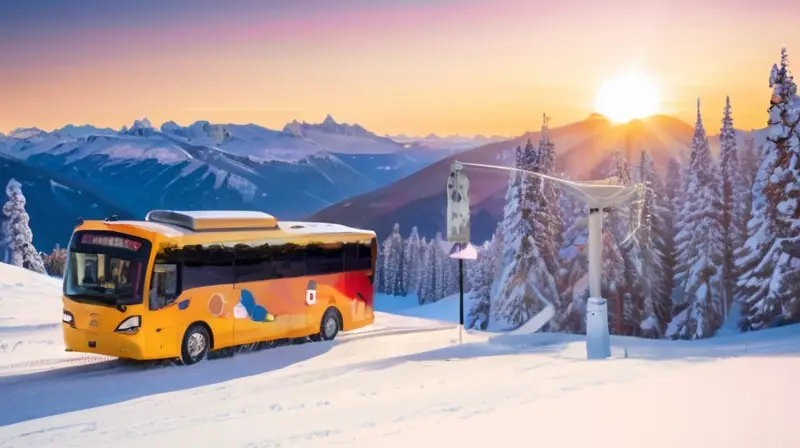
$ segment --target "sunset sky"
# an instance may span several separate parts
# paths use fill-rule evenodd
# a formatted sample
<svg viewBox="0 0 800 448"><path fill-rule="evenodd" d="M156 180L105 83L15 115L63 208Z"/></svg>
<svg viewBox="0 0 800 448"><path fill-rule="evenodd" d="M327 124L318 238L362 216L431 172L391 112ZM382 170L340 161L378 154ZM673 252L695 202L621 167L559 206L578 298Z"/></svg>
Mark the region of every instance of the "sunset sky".
<svg viewBox="0 0 800 448"><path fill-rule="evenodd" d="M696 96L700 96L707 126L716 133L726 93L731 95L736 127L747 129L765 127L769 72L784 45L800 68L800 3L796 0L620 0L596 1L564 0L137 0L17 0L0 2L0 132L33 125L48 130L72 123L118 128L146 115L156 126L169 119L185 125L200 119L223 123L255 123L275 129L294 119L319 122L330 112L338 121L359 123L378 134L517 134L540 127L542 112L547 112L555 126L579 120L592 113L595 97L604 80L633 69L649 75L660 87L660 111L693 122Z"/></svg>

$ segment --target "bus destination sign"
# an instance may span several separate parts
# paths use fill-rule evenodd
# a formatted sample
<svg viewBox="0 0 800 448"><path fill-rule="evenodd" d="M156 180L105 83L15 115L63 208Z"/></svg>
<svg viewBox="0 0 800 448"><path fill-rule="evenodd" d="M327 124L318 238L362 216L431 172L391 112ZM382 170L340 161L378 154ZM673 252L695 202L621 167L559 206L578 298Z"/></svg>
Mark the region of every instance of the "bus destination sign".
<svg viewBox="0 0 800 448"><path fill-rule="evenodd" d="M142 243L125 238L105 235L85 234L81 237L81 244L99 245L125 249L134 251L138 251L142 244Z"/></svg>

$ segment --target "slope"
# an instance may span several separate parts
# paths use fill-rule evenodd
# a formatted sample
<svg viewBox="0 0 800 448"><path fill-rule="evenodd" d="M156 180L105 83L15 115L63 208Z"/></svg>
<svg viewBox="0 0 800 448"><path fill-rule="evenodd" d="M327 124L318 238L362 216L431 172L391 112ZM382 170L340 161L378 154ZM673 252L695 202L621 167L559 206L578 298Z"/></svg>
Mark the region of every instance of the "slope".
<svg viewBox="0 0 800 448"><path fill-rule="evenodd" d="M615 358L601 362L585 361L581 336L550 334L519 336L468 333L464 345L454 345L454 330L355 336L336 341L285 347L207 362L186 368L94 370L58 369L40 373L16 374L0 378L0 391L7 405L0 408L0 446L165 446L175 444L242 446L431 446L452 443L467 447L533 441L561 446L591 446L638 447L647 439L647 446L663 448L691 444L729 448L756 446L798 446L798 432L771 429L791 427L800 390L795 379L800 371L800 349L796 344L800 326L795 326L702 341L655 341L613 336ZM19 279L18 299L36 279ZM47 320L29 316L17 319L15 326ZM2 312L21 316L22 300ZM754 377L771 379L748 388ZM392 317L395 326L406 318ZM8 327L0 327L4 338Z"/></svg>

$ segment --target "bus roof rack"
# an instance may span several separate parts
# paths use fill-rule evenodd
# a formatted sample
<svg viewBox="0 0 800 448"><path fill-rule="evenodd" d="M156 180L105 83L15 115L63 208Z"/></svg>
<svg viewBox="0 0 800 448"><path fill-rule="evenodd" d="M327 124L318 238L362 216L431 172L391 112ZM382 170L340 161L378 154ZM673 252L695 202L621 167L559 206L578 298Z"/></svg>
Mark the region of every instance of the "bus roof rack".
<svg viewBox="0 0 800 448"><path fill-rule="evenodd" d="M197 232L210 231L261 230L273 230L278 228L277 218L266 213L255 211L233 211L223 210L201 211L185 211L153 210L148 213L145 219L146 221L177 226Z"/></svg>

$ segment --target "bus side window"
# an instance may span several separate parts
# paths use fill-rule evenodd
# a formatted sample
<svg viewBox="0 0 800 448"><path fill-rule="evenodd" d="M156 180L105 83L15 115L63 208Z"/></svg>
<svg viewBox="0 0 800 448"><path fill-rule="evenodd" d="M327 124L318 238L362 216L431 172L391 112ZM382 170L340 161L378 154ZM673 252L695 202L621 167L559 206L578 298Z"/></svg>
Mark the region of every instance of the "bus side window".
<svg viewBox="0 0 800 448"><path fill-rule="evenodd" d="M247 245L239 245L234 249L235 255L235 282L239 283L268 280L272 278L272 266L269 245L265 245L252 247Z"/></svg>
<svg viewBox="0 0 800 448"><path fill-rule="evenodd" d="M184 258L181 275L181 291L208 286L225 285L230 285L235 282L234 269L234 257L232 249L216 247L207 248L198 245L184 247Z"/></svg>
<svg viewBox="0 0 800 448"><path fill-rule="evenodd" d="M306 275L306 252L305 248L290 244L275 247L271 249L272 257L272 274L271 278L277 279L299 277Z"/></svg>
<svg viewBox="0 0 800 448"><path fill-rule="evenodd" d="M348 243L344 245L344 253L345 261L344 270L347 272L359 270L359 244L355 243Z"/></svg>
<svg viewBox="0 0 800 448"><path fill-rule="evenodd" d="M358 270L371 270L373 266L373 256L372 249L371 245L365 244L359 244L358 247L359 256L358 261Z"/></svg>
<svg viewBox="0 0 800 448"><path fill-rule="evenodd" d="M336 247L324 247L315 245L311 245L307 247L306 275L324 275L343 272L344 268L343 250L342 246Z"/></svg>

